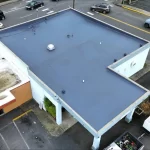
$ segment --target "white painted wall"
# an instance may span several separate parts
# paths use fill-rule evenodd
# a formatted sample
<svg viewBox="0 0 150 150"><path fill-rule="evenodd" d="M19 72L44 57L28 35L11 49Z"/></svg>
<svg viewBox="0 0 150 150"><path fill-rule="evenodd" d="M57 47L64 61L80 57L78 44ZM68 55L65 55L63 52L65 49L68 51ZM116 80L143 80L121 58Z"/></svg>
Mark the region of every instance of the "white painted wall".
<svg viewBox="0 0 150 150"><path fill-rule="evenodd" d="M28 75L28 69L27 71L28 66L18 57L7 47L1 42L0 43L0 55L6 59L8 59L6 60L12 63L23 72L27 75Z"/></svg>
<svg viewBox="0 0 150 150"><path fill-rule="evenodd" d="M47 97L56 107L58 102L55 100L54 99L54 98L45 91L33 78L29 76L31 86L32 92L32 97L36 100L39 105L43 105L42 106L45 111L44 102L44 97Z"/></svg>
<svg viewBox="0 0 150 150"><path fill-rule="evenodd" d="M149 51L149 48L147 48L147 49L141 52L135 56L125 62L121 64L115 68L114 69L115 71L126 77L129 77L133 75L143 68Z"/></svg>
<svg viewBox="0 0 150 150"><path fill-rule="evenodd" d="M55 98L46 92L33 78L29 76L31 86L32 92L32 97L36 100L40 107L41 108L42 108L46 111L44 104L44 97L46 97L55 105L56 109L56 122L59 126L62 122L62 108L61 104L57 102L56 97Z"/></svg>

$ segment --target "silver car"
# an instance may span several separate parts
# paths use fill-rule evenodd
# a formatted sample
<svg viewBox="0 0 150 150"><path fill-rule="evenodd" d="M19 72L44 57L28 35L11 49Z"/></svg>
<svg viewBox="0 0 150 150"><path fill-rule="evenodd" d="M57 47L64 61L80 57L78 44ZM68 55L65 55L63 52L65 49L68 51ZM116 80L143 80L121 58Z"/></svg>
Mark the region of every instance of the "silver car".
<svg viewBox="0 0 150 150"><path fill-rule="evenodd" d="M3 22L2 24L0 21L0 29L4 28Z"/></svg>
<svg viewBox="0 0 150 150"><path fill-rule="evenodd" d="M109 13L111 8L109 4L106 3L102 3L98 5L94 5L89 8L91 9L89 10L94 11L106 14L107 13Z"/></svg>
<svg viewBox="0 0 150 150"><path fill-rule="evenodd" d="M144 27L149 28L150 26L150 18L146 20L144 24Z"/></svg>

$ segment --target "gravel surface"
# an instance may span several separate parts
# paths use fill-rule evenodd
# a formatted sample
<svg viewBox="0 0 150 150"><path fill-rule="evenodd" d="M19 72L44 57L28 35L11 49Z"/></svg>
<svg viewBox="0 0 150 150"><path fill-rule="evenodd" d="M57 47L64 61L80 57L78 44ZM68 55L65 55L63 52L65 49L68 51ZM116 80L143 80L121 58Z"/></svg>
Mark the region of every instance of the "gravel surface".
<svg viewBox="0 0 150 150"><path fill-rule="evenodd" d="M10 71L12 70L4 70L0 72L0 92L1 92L7 89L8 88L9 88L15 85L21 81L17 78L19 77Z"/></svg>

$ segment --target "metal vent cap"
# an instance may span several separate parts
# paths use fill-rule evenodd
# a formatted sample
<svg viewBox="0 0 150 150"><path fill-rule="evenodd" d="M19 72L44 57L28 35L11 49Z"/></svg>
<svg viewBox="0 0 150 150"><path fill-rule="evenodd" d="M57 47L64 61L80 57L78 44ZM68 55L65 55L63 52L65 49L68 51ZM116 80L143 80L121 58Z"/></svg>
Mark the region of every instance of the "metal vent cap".
<svg viewBox="0 0 150 150"><path fill-rule="evenodd" d="M53 44L49 44L47 47L48 50L51 51L55 49L55 46Z"/></svg>

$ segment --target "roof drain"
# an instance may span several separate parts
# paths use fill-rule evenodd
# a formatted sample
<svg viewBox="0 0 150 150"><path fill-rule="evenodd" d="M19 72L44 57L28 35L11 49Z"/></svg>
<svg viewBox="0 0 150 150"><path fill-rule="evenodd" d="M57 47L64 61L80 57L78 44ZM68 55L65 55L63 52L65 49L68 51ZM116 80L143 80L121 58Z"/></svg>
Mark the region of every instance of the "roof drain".
<svg viewBox="0 0 150 150"><path fill-rule="evenodd" d="M114 59L114 62L118 61L116 60L118 59Z"/></svg>
<svg viewBox="0 0 150 150"><path fill-rule="evenodd" d="M62 90L62 94L65 94L67 92L64 90Z"/></svg>

